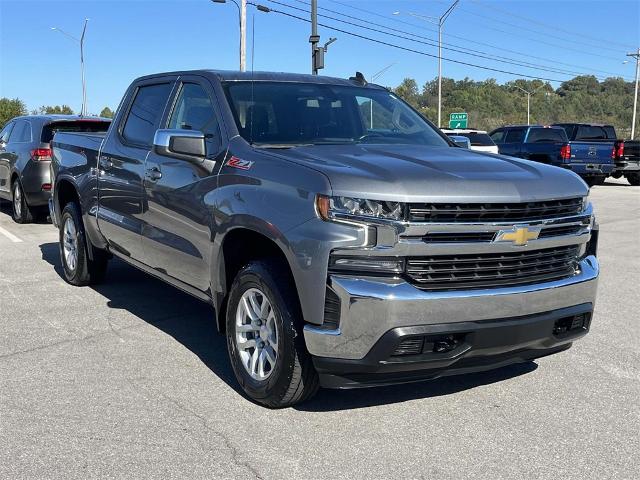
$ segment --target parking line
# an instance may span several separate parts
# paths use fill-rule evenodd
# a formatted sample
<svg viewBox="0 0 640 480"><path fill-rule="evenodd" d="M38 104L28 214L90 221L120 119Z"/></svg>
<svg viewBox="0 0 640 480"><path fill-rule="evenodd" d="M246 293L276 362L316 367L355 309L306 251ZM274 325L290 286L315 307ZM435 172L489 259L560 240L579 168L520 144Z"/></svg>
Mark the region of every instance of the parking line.
<svg viewBox="0 0 640 480"><path fill-rule="evenodd" d="M14 235L10 232L1 227L0 228L0 234L4 235L6 237L11 241L14 243L20 243L24 241Z"/></svg>

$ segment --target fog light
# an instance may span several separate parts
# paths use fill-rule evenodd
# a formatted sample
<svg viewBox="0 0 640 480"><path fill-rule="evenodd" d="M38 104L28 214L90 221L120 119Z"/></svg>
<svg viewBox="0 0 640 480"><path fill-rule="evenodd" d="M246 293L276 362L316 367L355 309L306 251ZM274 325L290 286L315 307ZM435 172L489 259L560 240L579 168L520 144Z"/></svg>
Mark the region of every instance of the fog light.
<svg viewBox="0 0 640 480"><path fill-rule="evenodd" d="M330 270L337 271L367 272L378 273L400 273L404 271L404 259L400 258L380 257L351 257L347 256L337 257L331 256L329 266Z"/></svg>

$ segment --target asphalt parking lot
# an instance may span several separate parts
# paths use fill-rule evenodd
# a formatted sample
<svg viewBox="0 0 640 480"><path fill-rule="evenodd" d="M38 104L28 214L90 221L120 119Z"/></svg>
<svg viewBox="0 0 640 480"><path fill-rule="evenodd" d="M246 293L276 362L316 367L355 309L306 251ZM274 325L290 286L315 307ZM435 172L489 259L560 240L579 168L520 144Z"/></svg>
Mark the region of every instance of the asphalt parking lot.
<svg viewBox="0 0 640 480"><path fill-rule="evenodd" d="M112 261L106 283L94 288L76 288L65 283L60 276L56 230L49 224L19 225L12 222L6 201L0 212L0 478L302 478L519 478L628 479L640 477L640 314L640 188L612 180L591 190L601 229L599 254L602 268L597 307L590 334L566 352L531 363L490 372L396 387L350 391L322 391L311 401L296 408L273 411L252 404L238 392L227 357L224 339L216 334L212 312L206 305L120 262Z"/></svg>

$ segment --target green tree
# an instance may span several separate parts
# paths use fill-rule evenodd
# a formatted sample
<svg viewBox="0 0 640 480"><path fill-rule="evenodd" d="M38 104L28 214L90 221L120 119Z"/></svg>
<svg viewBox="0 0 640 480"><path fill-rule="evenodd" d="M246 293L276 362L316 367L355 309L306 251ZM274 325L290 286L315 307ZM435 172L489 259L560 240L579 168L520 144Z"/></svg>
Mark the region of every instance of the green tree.
<svg viewBox="0 0 640 480"><path fill-rule="evenodd" d="M113 118L114 114L114 112L108 107L104 107L100 113L99 117L109 118Z"/></svg>
<svg viewBox="0 0 640 480"><path fill-rule="evenodd" d="M17 98L11 99L4 97L0 99L0 129L4 127L8 121L17 116L26 115L27 113L27 109L25 103L21 100Z"/></svg>
<svg viewBox="0 0 640 480"><path fill-rule="evenodd" d="M393 90L397 95L401 97L407 102L413 106L418 108L418 102L420 94L417 83L414 79L409 78L405 78L400 85Z"/></svg>
<svg viewBox="0 0 640 480"><path fill-rule="evenodd" d="M38 109L39 114L62 114L71 115L75 113L73 111L68 105L64 104L63 105L47 106L42 106Z"/></svg>

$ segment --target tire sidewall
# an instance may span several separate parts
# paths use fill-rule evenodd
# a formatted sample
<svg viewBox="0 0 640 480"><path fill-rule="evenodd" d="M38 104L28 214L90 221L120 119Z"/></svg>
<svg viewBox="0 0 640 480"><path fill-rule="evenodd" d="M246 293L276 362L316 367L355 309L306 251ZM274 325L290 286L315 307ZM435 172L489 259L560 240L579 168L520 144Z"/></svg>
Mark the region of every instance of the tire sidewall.
<svg viewBox="0 0 640 480"><path fill-rule="evenodd" d="M26 221L27 207L25 199L24 192L20 183L20 180L16 179L13 184L11 192L12 192L11 200L12 216L13 220L18 223L25 223ZM21 214L22 215L18 216L15 208L15 193L18 188L20 191Z"/></svg>
<svg viewBox="0 0 640 480"><path fill-rule="evenodd" d="M80 216L77 208L75 204L69 203L64 208L60 219L59 236L59 248L61 261L64 272L65 278L69 283L76 284L82 276L84 268L86 270L86 253L84 237L84 232ZM70 269L67 264L64 253L64 229L67 219L71 219L74 223L77 234L77 250L78 250L75 270Z"/></svg>
<svg viewBox="0 0 640 480"><path fill-rule="evenodd" d="M288 305L280 291L280 287L276 283L266 265L261 262L253 262L241 270L233 283L226 311L226 329L227 343L230 359L235 375L243 389L252 399L281 398L286 392L292 378L296 353L295 349L296 333L290 305ZM259 381L252 378L246 370L240 358L235 338L236 334L235 327L236 313L240 299L244 292L252 288L257 288L267 296L275 313L278 332L278 350L275 370L263 381Z"/></svg>

